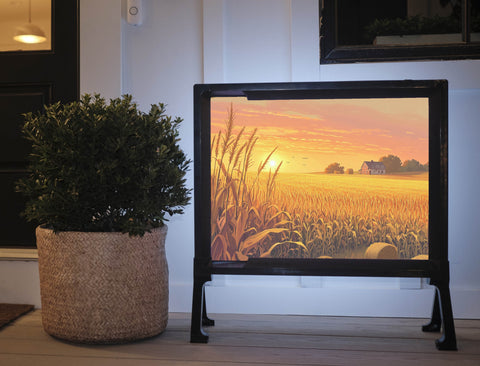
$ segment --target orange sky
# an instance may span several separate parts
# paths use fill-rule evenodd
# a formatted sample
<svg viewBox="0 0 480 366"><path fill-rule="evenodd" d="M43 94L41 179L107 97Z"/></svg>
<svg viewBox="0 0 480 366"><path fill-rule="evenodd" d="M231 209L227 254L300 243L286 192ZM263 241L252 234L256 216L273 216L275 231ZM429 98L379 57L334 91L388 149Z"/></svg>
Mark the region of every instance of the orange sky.
<svg viewBox="0 0 480 366"><path fill-rule="evenodd" d="M428 160L428 100L423 98L383 99L291 100L249 101L245 98L212 98L211 106L212 124L212 136L220 130L224 130L229 106L233 103L236 131L245 126L247 135L257 127L258 142L255 147L255 163L253 169L277 146L277 151L272 155L270 167L274 168L282 160L281 172L303 173L324 171L327 165L336 161L347 169L352 168L357 171L365 160L377 161L380 157L390 154L396 155L402 160L415 159L424 165Z"/></svg>

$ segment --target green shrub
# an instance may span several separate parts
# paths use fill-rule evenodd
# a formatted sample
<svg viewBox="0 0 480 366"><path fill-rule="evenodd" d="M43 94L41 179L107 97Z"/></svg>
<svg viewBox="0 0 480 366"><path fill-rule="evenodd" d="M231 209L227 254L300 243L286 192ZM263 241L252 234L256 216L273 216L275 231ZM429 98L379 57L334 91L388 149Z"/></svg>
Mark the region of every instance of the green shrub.
<svg viewBox="0 0 480 366"><path fill-rule="evenodd" d="M58 103L45 107L44 113L29 113L25 115L24 135L32 143L32 151L29 157L31 174L18 182L17 189L27 197L25 216L30 221L45 225L56 231L118 231L135 235L142 235L151 228L162 226L168 214L182 213L190 198L190 190L185 187L185 175L190 163L178 145L178 126L182 119L173 119L165 114L164 104L152 105L149 113L140 112L130 96L112 99L108 105L100 95L91 96L87 94L80 101L67 104Z"/></svg>
<svg viewBox="0 0 480 366"><path fill-rule="evenodd" d="M367 26L365 30L367 43L373 42L374 38L378 36L410 35L427 34L438 34L457 33L461 32L461 20L453 16L445 17L436 16L430 17L425 17L417 15L406 18L386 19L377 19ZM472 32L479 32L479 20L480 16L472 16Z"/></svg>

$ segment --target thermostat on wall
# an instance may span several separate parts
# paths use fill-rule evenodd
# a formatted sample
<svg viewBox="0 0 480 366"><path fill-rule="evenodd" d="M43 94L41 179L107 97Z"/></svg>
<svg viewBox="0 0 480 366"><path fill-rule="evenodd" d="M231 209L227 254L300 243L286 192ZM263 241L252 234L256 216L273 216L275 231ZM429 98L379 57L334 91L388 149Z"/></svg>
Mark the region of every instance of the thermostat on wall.
<svg viewBox="0 0 480 366"><path fill-rule="evenodd" d="M132 25L137 26L142 24L143 17L142 0L127 0L127 23Z"/></svg>

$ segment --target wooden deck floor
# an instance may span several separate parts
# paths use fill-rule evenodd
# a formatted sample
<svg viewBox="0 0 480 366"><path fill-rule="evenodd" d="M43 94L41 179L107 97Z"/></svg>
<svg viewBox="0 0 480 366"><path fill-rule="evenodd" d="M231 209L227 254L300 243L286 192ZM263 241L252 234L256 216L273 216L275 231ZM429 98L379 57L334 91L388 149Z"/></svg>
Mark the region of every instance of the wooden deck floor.
<svg viewBox="0 0 480 366"><path fill-rule="evenodd" d="M420 327L427 320L419 319L332 317L298 316L244 315L220 314L211 316L217 323L215 327L209 328L210 340L208 344L189 344L189 314L171 313L168 328L162 335L146 340L124 345L96 346L71 344L53 339L44 332L41 325L41 311L36 311L22 317L12 324L0 330L0 366L32 365L36 366L127 365L149 366L154 365L188 365L195 366L218 365L310 365L389 366L402 365L441 366L480 365L480 320L459 320L455 321L459 351L436 351L434 341L439 334L422 333Z"/></svg>

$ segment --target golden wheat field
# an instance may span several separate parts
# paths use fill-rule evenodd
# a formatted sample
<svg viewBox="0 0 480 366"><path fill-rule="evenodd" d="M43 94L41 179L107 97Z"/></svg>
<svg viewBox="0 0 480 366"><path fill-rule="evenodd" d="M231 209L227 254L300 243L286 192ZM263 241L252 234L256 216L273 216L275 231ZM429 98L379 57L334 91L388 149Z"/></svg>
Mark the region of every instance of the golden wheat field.
<svg viewBox="0 0 480 366"><path fill-rule="evenodd" d="M274 151L262 161L256 163L252 158L257 139L255 130L247 134L244 129L234 132L233 113L228 120L225 129L212 137L211 152L211 251L213 260L245 260L254 257L315 258L326 256L334 258L362 258L370 244L381 242L392 244L398 249L399 258L409 259L421 254L428 254L428 174L370 176L358 174L304 174L282 173L280 164L274 169L267 168L267 162Z"/></svg>

